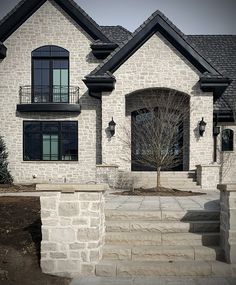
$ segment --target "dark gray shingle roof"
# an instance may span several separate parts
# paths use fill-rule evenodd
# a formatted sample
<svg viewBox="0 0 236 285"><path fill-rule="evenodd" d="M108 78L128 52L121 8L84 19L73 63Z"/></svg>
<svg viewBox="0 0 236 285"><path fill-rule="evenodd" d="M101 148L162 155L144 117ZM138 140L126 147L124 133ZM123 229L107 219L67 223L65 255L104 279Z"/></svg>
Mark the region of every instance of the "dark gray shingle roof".
<svg viewBox="0 0 236 285"><path fill-rule="evenodd" d="M236 35L190 35L186 37L196 49L211 63L215 66L220 73L232 79L233 81L220 98L215 102L214 106L215 110L228 110L227 102L236 102Z"/></svg>
<svg viewBox="0 0 236 285"><path fill-rule="evenodd" d="M119 26L100 26L101 31L113 42L119 44L120 44L128 39L132 34L132 33L123 27L118 25Z"/></svg>

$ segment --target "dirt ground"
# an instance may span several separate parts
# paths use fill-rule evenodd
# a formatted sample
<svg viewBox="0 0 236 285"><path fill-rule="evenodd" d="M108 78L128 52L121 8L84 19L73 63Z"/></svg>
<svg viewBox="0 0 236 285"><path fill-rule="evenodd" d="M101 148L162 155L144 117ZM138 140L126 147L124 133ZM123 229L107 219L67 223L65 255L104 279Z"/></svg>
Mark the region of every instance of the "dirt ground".
<svg viewBox="0 0 236 285"><path fill-rule="evenodd" d="M39 198L31 197L0 197L0 285L68 285L71 281L67 278L63 278L47 275L42 273L39 264L40 251L41 231L40 208Z"/></svg>

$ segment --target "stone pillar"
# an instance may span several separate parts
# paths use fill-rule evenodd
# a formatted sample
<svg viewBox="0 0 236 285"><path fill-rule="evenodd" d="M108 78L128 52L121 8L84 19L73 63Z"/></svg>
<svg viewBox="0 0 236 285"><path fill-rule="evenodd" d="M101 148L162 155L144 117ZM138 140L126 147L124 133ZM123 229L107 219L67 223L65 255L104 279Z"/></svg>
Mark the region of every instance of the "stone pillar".
<svg viewBox="0 0 236 285"><path fill-rule="evenodd" d="M108 184L111 188L114 188L116 185L118 173L118 166L116 165L112 165L102 164L100 165L96 165L96 182L99 183L104 183Z"/></svg>
<svg viewBox="0 0 236 285"><path fill-rule="evenodd" d="M104 193L108 185L87 185L65 184L39 184L36 189L44 192L40 195L41 209L42 231L41 254L41 267L43 272L56 275L72 277L80 275L80 276L93 275L95 272L95 264L101 259L104 242L105 232L104 197Z"/></svg>
<svg viewBox="0 0 236 285"><path fill-rule="evenodd" d="M200 185L201 185L202 189L207 190L212 190L216 189L218 184L219 184L219 174L220 166L216 163L212 164L206 165L196 165L197 171L197 184Z"/></svg>
<svg viewBox="0 0 236 285"><path fill-rule="evenodd" d="M224 251L227 264L228 263L236 263L236 184L222 184L217 186L220 191L220 206L221 210L220 215L220 242L221 246Z"/></svg>

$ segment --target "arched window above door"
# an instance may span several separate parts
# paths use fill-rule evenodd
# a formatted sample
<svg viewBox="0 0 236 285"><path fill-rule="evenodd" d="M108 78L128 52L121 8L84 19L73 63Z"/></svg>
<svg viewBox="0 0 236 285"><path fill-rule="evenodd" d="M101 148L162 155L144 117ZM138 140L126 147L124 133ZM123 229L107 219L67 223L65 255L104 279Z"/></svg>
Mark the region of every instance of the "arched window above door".
<svg viewBox="0 0 236 285"><path fill-rule="evenodd" d="M234 134L233 130L229 129L224 129L222 132L222 139L221 143L222 151L233 151L234 149Z"/></svg>
<svg viewBox="0 0 236 285"><path fill-rule="evenodd" d="M37 48L37 49L32 52L32 103L69 103L69 51L63 48L57 46L50 45Z"/></svg>

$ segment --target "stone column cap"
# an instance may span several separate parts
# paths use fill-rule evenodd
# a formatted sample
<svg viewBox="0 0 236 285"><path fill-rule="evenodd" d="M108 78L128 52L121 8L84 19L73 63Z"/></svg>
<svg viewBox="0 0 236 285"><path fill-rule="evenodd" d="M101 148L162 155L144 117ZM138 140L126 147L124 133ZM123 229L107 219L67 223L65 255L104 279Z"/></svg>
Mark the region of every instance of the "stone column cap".
<svg viewBox="0 0 236 285"><path fill-rule="evenodd" d="M221 191L236 192L236 183L231 183L227 184L219 184L217 185L217 189L219 189Z"/></svg>
<svg viewBox="0 0 236 285"><path fill-rule="evenodd" d="M195 166L197 167L219 167L221 166L217 163L213 163L211 164L201 164Z"/></svg>
<svg viewBox="0 0 236 285"><path fill-rule="evenodd" d="M55 191L62 192L103 192L109 189L108 184L75 184L65 183L57 184L50 183L46 184L37 184L36 187L36 191L44 191L51 192Z"/></svg>

